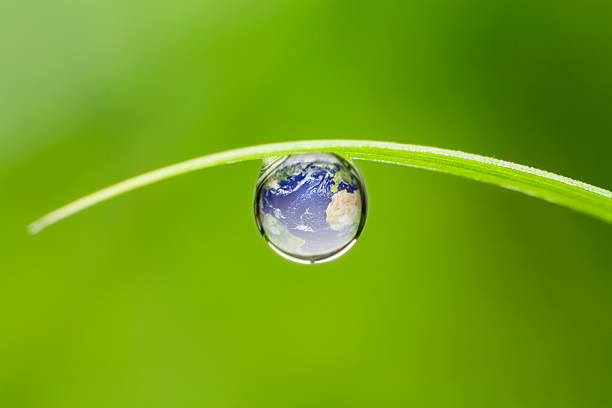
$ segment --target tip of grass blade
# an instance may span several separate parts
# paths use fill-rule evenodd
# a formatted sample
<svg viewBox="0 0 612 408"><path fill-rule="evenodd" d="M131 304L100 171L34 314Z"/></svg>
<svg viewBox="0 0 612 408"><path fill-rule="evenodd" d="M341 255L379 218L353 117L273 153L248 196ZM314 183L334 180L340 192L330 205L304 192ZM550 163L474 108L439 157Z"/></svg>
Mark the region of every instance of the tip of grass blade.
<svg viewBox="0 0 612 408"><path fill-rule="evenodd" d="M33 223L27 226L27 232L31 235L36 235L44 228L41 226L36 222Z"/></svg>

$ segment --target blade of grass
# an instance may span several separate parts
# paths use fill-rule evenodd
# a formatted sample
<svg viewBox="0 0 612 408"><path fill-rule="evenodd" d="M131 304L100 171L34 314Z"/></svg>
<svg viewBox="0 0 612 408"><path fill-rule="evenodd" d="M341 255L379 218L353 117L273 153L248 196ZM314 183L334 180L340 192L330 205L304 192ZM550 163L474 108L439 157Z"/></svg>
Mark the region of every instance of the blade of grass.
<svg viewBox="0 0 612 408"><path fill-rule="evenodd" d="M538 169L492 158L445 149L414 145L375 141L349 140L313 140L260 145L231 150L203 156L151 171L115 184L74 201L46 215L28 226L29 233L35 234L50 225L98 203L147 185L169 178L197 170L240 161L257 159L300 152L311 152L315 151L332 152L354 159L376 161L422 168L456 175L508 188L541 198L612 223L612 192L578 181Z"/></svg>

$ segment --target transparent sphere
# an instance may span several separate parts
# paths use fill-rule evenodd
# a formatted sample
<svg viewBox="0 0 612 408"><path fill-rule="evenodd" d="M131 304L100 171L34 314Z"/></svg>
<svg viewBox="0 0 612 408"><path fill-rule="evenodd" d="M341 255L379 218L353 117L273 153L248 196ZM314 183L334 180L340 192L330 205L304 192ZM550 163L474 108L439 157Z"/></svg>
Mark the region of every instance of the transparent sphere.
<svg viewBox="0 0 612 408"><path fill-rule="evenodd" d="M283 256L293 261L303 263L317 263L332 260L344 254L356 241L365 223L367 208L367 198L364 184L359 173L352 163L334 154L326 153L305 153L264 160L258 181L254 203L256 222L262 234L273 249Z"/></svg>

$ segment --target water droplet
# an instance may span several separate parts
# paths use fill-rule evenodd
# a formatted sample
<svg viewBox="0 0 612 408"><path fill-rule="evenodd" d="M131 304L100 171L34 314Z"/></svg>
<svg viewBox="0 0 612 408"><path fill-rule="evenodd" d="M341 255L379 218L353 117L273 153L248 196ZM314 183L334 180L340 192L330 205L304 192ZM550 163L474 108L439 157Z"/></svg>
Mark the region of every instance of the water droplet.
<svg viewBox="0 0 612 408"><path fill-rule="evenodd" d="M367 212L367 198L364 184L361 176L353 164L337 155L328 153L304 153L264 160L258 179L254 205L256 222L262 234L272 248L281 255L293 261L303 263L319 263L335 259L346 252L354 245L364 226Z"/></svg>

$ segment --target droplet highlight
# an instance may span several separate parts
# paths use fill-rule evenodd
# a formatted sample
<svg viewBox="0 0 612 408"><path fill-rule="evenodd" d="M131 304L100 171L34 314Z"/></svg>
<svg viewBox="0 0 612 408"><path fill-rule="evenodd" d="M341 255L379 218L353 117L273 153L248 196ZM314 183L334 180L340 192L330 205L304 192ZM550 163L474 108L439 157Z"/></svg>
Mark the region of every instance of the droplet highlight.
<svg viewBox="0 0 612 408"><path fill-rule="evenodd" d="M271 247L279 254L292 261L302 263L321 263L335 259L347 252L355 243L364 226L367 212L367 197L364 182L359 172L351 162L337 155L329 153L303 153L264 160L257 183L254 205L256 222L261 233Z"/></svg>

